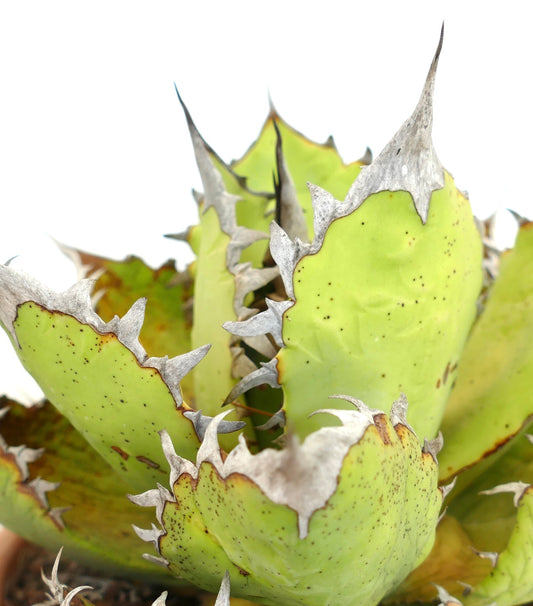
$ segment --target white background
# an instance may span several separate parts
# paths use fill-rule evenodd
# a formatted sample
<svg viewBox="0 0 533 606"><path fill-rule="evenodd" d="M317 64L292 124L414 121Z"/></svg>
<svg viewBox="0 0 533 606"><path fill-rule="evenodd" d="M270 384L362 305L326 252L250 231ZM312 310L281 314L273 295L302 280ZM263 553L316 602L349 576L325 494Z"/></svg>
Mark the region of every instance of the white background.
<svg viewBox="0 0 533 606"><path fill-rule="evenodd" d="M178 256L181 266L189 257L184 245L164 239L161 234L180 231L195 220L196 210L189 190L200 185L184 120L174 92L175 80L202 134L226 161L241 155L256 136L267 113L269 93L282 117L311 138L322 142L332 133L346 162L360 157L368 144L376 155L414 108L437 43L442 20L446 29L435 94L434 142L442 163L453 173L460 188L468 190L475 213L481 217L510 206L525 215L533 215L530 181L533 94L530 86L533 51L528 2L340 1L153 1L29 2L19 0L0 4L0 262L19 254L13 265L37 275L56 288L65 288L76 278L69 264L56 250L51 238L89 251L118 258L135 252L154 266ZM33 393L13 365L7 341L0 334L0 393ZM512 241L512 222L502 213L500 239L505 246Z"/></svg>

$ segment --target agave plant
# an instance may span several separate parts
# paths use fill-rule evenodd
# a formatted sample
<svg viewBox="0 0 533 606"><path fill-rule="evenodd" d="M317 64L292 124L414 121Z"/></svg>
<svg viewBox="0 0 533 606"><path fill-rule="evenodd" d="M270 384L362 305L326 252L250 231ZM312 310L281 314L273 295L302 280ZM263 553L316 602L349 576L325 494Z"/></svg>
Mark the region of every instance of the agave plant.
<svg viewBox="0 0 533 606"><path fill-rule="evenodd" d="M85 277L61 294L8 266L0 266L0 320L24 366L41 386L47 400L28 409L4 398L0 428L0 521L20 534L110 574L142 578L174 588L195 586L216 593L224 577L224 593L260 604L284 605L450 603L468 606L520 604L533 599L533 538L532 441L527 432L533 410L533 224L521 218L515 249L500 256L490 243L490 225L474 219L467 199L441 165L431 142L432 96L442 37L417 107L379 156L344 165L332 141L318 146L291 128L272 110L257 140L241 159L227 166L206 143L185 110L204 190L195 193L200 223L178 236L189 243L197 259L181 272L171 262L154 271L136 257L117 262L70 249Z"/></svg>

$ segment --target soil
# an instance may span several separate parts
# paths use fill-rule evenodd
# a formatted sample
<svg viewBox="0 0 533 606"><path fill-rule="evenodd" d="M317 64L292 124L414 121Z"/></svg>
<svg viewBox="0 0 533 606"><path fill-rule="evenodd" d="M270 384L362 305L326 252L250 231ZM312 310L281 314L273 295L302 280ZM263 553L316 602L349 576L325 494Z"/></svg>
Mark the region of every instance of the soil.
<svg viewBox="0 0 533 606"><path fill-rule="evenodd" d="M75 563L61 560L58 576L60 581L71 588L88 584L96 589L82 594L96 606L151 606L152 602L159 597L164 588L126 581L111 580L94 574L91 570ZM7 584L3 604L0 598L0 606L28 606L47 602L47 588L41 577L41 569L49 578L56 554L32 545L25 545ZM201 597L173 595L170 591L166 601L167 606L200 606L204 603ZM72 606L82 606L83 600L76 597L71 602Z"/></svg>

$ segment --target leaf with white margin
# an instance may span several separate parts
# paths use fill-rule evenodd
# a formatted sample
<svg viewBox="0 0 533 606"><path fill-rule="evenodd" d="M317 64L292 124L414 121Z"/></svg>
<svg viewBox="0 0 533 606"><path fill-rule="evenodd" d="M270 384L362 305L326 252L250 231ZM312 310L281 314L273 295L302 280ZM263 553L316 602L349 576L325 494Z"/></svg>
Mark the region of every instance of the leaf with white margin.
<svg viewBox="0 0 533 606"><path fill-rule="evenodd" d="M193 290L192 279L188 271L177 272L173 262L169 261L156 269L149 267L142 259L132 256L120 261L109 259L66 248L66 252L82 266L89 277L96 276L94 291L97 296L95 311L106 323L116 315L125 315L132 305L140 298L147 298L149 312L146 316L140 332L140 340L145 348L154 356L177 356L192 350L190 336L192 324L191 306ZM192 397L192 377L189 372L179 384L185 401L190 401Z"/></svg>
<svg viewBox="0 0 533 606"><path fill-rule="evenodd" d="M209 416L219 411L224 399L235 383L232 372L233 362L233 339L221 326L226 321L251 314L244 302L251 292L264 286L278 275L278 269L255 267L241 255L253 244L268 238L267 234L256 229L251 229L238 223L236 205L241 193L235 194L227 190L223 175L228 172L200 135L187 109L183 105L204 190L198 197L200 217L200 238L196 247L197 259L195 265L195 293L193 307L194 324L191 333L191 344L193 348L208 341L212 346L211 352L201 367L192 372L195 406ZM227 449L234 444L233 438L222 440Z"/></svg>
<svg viewBox="0 0 533 606"><path fill-rule="evenodd" d="M66 419L48 402L29 408L3 398L0 405L5 405L0 423L0 523L30 541L55 551L64 545L66 557L87 565L103 573L155 582L172 581L167 571L141 558L145 549L131 529L131 522L143 526L150 523L152 516L127 502L125 495L130 488L91 448ZM45 442L47 447L22 470L18 464L12 446L26 444L26 450L37 451L36 447Z"/></svg>
<svg viewBox="0 0 533 606"><path fill-rule="evenodd" d="M457 363L476 314L476 302L481 286L481 242L468 201L456 188L452 179L437 162L431 142L431 98L438 54L437 50L421 99L413 114L372 165L363 170L343 204L338 204L329 193L312 186L315 214L315 240L307 247L296 241L291 243L279 228L273 228L272 253L278 264L288 292L294 291L294 306L284 312L282 337L285 346L277 355L278 382L283 386L287 417L301 437L318 427L317 419L307 419L312 409L322 405L329 393L340 391L352 393L380 408L403 391L410 401L410 421L419 437L433 437L436 433L454 380Z"/></svg>
<svg viewBox="0 0 533 606"><path fill-rule="evenodd" d="M168 434L162 434L163 447L172 469L171 483L176 501L167 500L160 516L164 531L155 541L173 573L213 592L225 570L229 571L233 595L267 604L322 604L329 600L336 603L375 604L405 577L410 570L426 556L431 547L442 498L436 483L437 470L433 454L422 451L417 437L399 420L403 415L401 405L394 408L395 427L385 414L367 408L359 402L359 410L328 410L343 423L336 427L325 427L307 437L301 445L294 435L283 450L267 449L253 456L243 441L223 460L216 437L217 425L224 415L216 416L208 428L195 463L178 456L172 446ZM154 499L152 504L157 507L160 500Z"/></svg>
<svg viewBox="0 0 533 606"><path fill-rule="evenodd" d="M257 139L243 157L231 163L231 168L235 173L245 176L248 187L261 191L272 191L272 174L277 174L283 204L284 193L290 189L290 196L295 196L306 223L307 233L303 232L301 227L295 229L292 221L285 217L281 208L280 217L276 218L292 237L297 236L306 241L313 238L313 216L310 196L307 186L308 182L316 183L332 192L336 197L343 198L358 175L362 166L368 162L369 157L347 164L343 162L331 138L323 145L310 140L286 123L272 107ZM262 229L266 230L272 217L270 216ZM286 214L291 215L294 211L288 209Z"/></svg>
<svg viewBox="0 0 533 606"><path fill-rule="evenodd" d="M184 407L179 386L179 380L206 355L208 346L171 359L148 357L138 339L144 315L145 301L139 300L121 320L117 317L106 323L93 311L90 298L92 281L81 281L65 293L55 293L35 280L4 266L0 266L0 321L12 338L15 349L21 361L43 390L46 396L92 446L134 490L142 490L152 486L168 473L168 467L157 446L157 432L163 428L170 429L179 441L181 450L194 456L199 443L191 423L183 416Z"/></svg>
<svg viewBox="0 0 533 606"><path fill-rule="evenodd" d="M321 425L322 421L308 416L315 409L325 404L328 395L339 391L351 393L381 409L401 392L407 393L411 407L410 421L420 438L435 436L455 377L455 367L476 314L476 303L481 285L481 241L467 199L459 192L438 161L431 142L432 98L440 42L419 101L412 115L371 165L363 169L342 203L326 190L310 184L314 215L314 239L310 244L291 237L274 222L271 228L271 255L278 265L288 296L295 304L284 311L281 323L269 310L261 315L269 334L280 335L285 346L277 355L277 383L284 388L284 410L301 438ZM261 377L249 375L232 391L232 398Z"/></svg>
<svg viewBox="0 0 533 606"><path fill-rule="evenodd" d="M533 483L533 448L526 434L520 434L500 448L497 456L492 456L476 466L482 468L475 474L468 470L457 477L446 504L446 514L438 526L435 546L428 557L387 600L388 603L407 603L430 600L433 590L433 583L437 583L456 595L462 595L461 585L475 587L491 572L491 563L497 562L500 553L504 552L514 531L517 517L516 507L508 494L494 492L492 487L514 480L520 481L522 488Z"/></svg>

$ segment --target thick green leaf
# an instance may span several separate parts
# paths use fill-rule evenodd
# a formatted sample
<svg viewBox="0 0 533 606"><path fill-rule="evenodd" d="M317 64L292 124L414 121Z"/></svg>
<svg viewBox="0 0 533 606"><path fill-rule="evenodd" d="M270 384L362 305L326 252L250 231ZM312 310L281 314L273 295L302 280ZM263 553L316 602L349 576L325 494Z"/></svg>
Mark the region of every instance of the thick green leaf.
<svg viewBox="0 0 533 606"><path fill-rule="evenodd" d="M147 266L140 258L132 256L122 261L117 261L79 252L80 259L84 267L99 274L94 290L98 295L95 309L104 321L109 321L116 315L123 316L139 298L144 297L148 299L147 313L140 333L140 340L145 349L153 356L174 356L184 354L191 350L192 304L193 283L188 271L177 272L173 262L169 261L155 270ZM179 383L185 400L193 406L192 377L189 373Z"/></svg>
<svg viewBox="0 0 533 606"><path fill-rule="evenodd" d="M283 327L284 348L278 354L278 374L285 393L285 411L296 432L303 436L323 421L308 415L325 404L332 393L352 393L375 408L381 408L404 392L409 400L410 422L421 439L435 436L454 379L457 363L476 312L475 303L481 284L481 246L468 201L456 188L451 177L447 175L445 188L433 192L427 223L422 224L408 192L385 192L372 195L356 210L331 224L318 253L303 257L294 270L294 306L285 312Z"/></svg>
<svg viewBox="0 0 533 606"><path fill-rule="evenodd" d="M533 223L526 223L520 228L515 248L502 256L499 276L493 286L483 313L472 331L459 365L457 381L448 403L441 427L444 437L444 447L440 457L440 475L443 480L451 477L461 470L495 453L508 441L521 430L528 419L533 413L533 349L531 345L533 338Z"/></svg>
<svg viewBox="0 0 533 606"><path fill-rule="evenodd" d="M92 566L101 572L168 583L166 570L141 558L145 548L131 528L132 523L142 526L149 525L153 516L128 502L126 495L131 489L91 448L66 419L48 403L28 409L2 397L0 406L9 406L10 410L0 422L0 432L5 442L0 444L0 522L29 540L56 551L63 545L67 557ZM19 455L27 459L29 449L37 449L45 445L45 451L28 465L28 478L23 472L12 448L23 444L27 447ZM38 478L59 486L55 488L34 481Z"/></svg>
<svg viewBox="0 0 533 606"><path fill-rule="evenodd" d="M169 458L174 461L174 500L167 500L161 517L165 533L157 540L161 553L170 563L170 571L214 592L226 568L230 572L232 594L266 604L307 605L330 603L375 604L411 570L430 550L442 497L436 485L437 469L432 453L422 451L415 435L397 418L395 426L384 414L363 408L360 414L354 410L333 412L343 420L343 427L324 428L313 434L300 447L295 440L283 451L264 450L258 455L251 455L242 442L223 462L219 453L214 430L205 439L196 465L182 459L166 448ZM349 540L338 540L348 532Z"/></svg>
<svg viewBox="0 0 533 606"><path fill-rule="evenodd" d="M515 525L505 550L499 554L494 568L486 578L477 585L473 589L464 600L464 606L489 606L494 603L500 606L512 606L516 604L523 604L533 600L533 488L525 484L523 488L516 487L515 498L518 508ZM513 487L509 487L509 492L513 491ZM512 500L508 494L507 499Z"/></svg>
<svg viewBox="0 0 533 606"><path fill-rule="evenodd" d="M178 406L170 389L157 368L141 365L132 351L112 332L101 334L92 326L84 324L69 314L49 310L32 301L18 306L14 328L18 344L16 350L24 366L38 382L46 396L92 446L118 473L135 490L147 489L166 476L168 466L158 447L158 431L165 428L172 432L181 450L194 457L199 442L190 421L183 416L183 408Z"/></svg>
<svg viewBox="0 0 533 606"><path fill-rule="evenodd" d="M272 111L265 123L258 138L243 157L231 164L232 170L246 177L246 186L257 191L272 191L273 175L278 173L275 150L277 141L276 125L282 142L283 157L295 188L298 200L303 210L311 240L313 235L313 217L311 196L307 187L308 182L318 185L331 192L337 199L342 200L359 173L364 162L360 161L345 164L331 141L321 144L313 142L287 124L279 115ZM267 229L268 224L261 229Z"/></svg>

